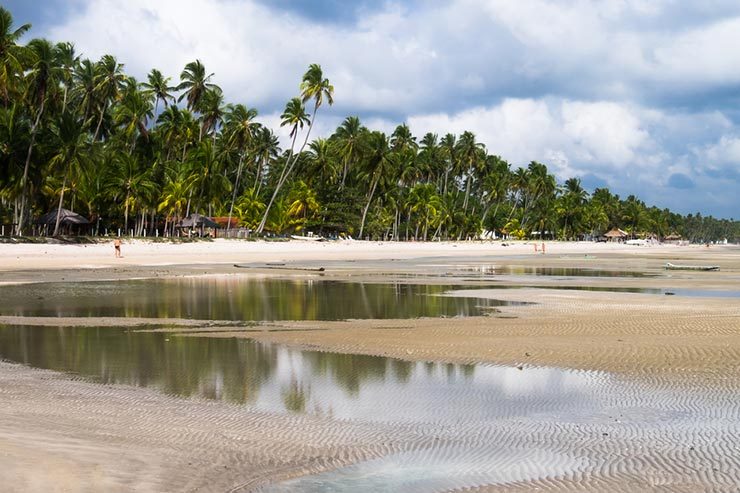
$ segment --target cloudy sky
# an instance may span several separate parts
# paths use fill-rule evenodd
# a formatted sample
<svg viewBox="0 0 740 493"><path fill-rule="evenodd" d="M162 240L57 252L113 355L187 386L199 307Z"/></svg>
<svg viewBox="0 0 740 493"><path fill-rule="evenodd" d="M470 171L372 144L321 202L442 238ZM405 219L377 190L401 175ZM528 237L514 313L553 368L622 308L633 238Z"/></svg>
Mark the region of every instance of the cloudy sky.
<svg viewBox="0 0 740 493"><path fill-rule="evenodd" d="M366 126L390 132L398 123L407 122L415 134L473 131L491 153L500 155L516 167L534 160L546 163L560 180L577 175L588 189L605 185L623 196L634 193L649 203L684 213L696 212L740 219L740 3L735 0L449 0L349 1L337 0L12 0L4 2L18 23L32 22L31 36L74 42L78 52L94 60L106 52L115 55L131 74L142 80L152 67L176 79L186 63L199 58L225 92L227 100L258 108L264 123L276 123L286 100L297 94L300 78L310 63L320 63L335 87L335 106L318 114L319 131L328 134L348 115L359 115Z"/></svg>

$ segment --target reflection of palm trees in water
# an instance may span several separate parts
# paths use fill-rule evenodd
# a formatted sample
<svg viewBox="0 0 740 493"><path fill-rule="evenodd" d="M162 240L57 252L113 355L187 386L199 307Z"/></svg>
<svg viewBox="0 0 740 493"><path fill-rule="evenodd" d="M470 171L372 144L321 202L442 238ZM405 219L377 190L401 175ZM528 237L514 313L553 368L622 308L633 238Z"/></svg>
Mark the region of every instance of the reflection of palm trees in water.
<svg viewBox="0 0 740 493"><path fill-rule="evenodd" d="M283 403L286 409L287 410L295 412L305 412L307 402L310 397L310 385L305 389L303 383L299 383L294 374L292 374L290 384L285 388L281 392Z"/></svg>

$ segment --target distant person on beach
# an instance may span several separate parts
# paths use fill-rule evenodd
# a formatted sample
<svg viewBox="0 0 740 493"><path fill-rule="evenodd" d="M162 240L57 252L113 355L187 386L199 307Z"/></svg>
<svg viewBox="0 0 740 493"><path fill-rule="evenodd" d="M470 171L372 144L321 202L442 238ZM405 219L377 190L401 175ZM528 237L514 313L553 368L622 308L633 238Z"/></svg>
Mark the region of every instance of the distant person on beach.
<svg viewBox="0 0 740 493"><path fill-rule="evenodd" d="M121 242L120 238L116 238L114 241L115 258L121 258Z"/></svg>

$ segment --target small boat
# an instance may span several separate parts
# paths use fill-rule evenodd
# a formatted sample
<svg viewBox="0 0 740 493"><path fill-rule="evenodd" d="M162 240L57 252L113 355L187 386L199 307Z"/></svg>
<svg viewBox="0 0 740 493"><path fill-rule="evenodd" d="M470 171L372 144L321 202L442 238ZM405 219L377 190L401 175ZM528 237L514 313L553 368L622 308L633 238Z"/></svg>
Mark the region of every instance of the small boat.
<svg viewBox="0 0 740 493"><path fill-rule="evenodd" d="M678 265L668 262L664 265L666 270L679 270L702 271L719 271L721 267L717 266L711 266L689 265Z"/></svg>
<svg viewBox="0 0 740 493"><path fill-rule="evenodd" d="M326 239L321 236L309 236L291 235L290 238L295 240L308 241L326 241L324 240Z"/></svg>

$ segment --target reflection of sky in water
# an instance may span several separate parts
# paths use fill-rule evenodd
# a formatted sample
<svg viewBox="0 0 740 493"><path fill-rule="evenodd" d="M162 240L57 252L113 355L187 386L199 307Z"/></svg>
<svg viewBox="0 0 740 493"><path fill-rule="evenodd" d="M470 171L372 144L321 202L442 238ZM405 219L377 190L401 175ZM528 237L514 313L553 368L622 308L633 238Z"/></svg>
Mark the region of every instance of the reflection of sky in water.
<svg viewBox="0 0 740 493"><path fill-rule="evenodd" d="M700 430L720 426L734 430L739 417L735 393L710 389L708 393L670 389L606 373L535 367L516 368L481 364L469 365L401 361L389 358L301 350L247 340L192 337L110 328L61 328L0 326L0 358L92 378L99 382L148 386L173 395L230 401L263 411L305 413L344 419L396 424L419 431L419 447L318 475L301 478L272 487L271 491L436 491L573 473L592 466L584 457L543 448L536 439L521 447L502 441L501 433L519 429L522 423L546 433L552 426L599 427L621 422L627 427L638 425L642 432L664 436L665 430Z"/></svg>
<svg viewBox="0 0 740 493"><path fill-rule="evenodd" d="M417 362L411 363L388 359L380 360L385 369L380 375L368 375L356 389L352 385L351 375L322 370L313 353L278 347L275 373L272 380L263 389L255 405L260 408L276 410L284 409L284 395L290 391L301 394L305 403L305 411L345 419L377 420L414 423L423 422L458 422L464 414L465 420L484 421L497 418L538 414L566 413L574 419L581 414L588 414L595 404L594 383L606 377L597 373L567 371L553 368L517 368L482 365L458 365Z"/></svg>

